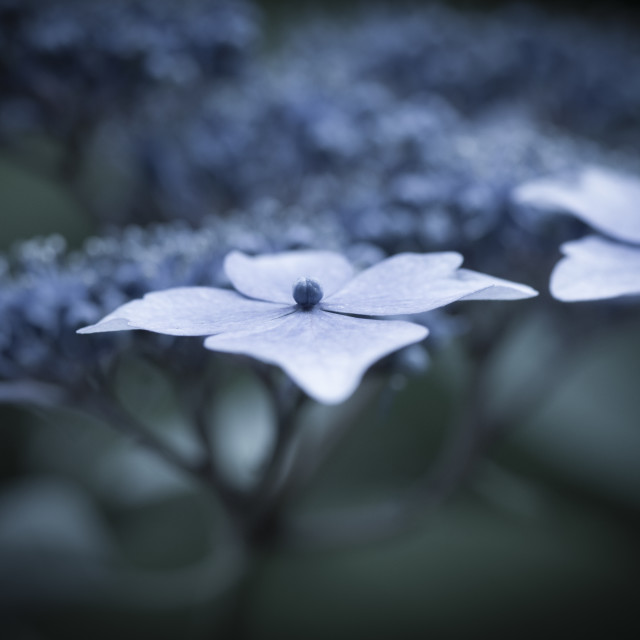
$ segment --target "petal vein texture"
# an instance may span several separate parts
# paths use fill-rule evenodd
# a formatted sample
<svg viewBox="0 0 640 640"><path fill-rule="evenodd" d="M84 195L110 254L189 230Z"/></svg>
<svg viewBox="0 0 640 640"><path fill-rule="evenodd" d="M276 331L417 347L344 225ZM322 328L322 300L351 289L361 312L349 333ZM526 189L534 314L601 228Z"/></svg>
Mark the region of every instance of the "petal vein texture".
<svg viewBox="0 0 640 640"><path fill-rule="evenodd" d="M427 254L399 254L387 259L355 276L349 283L335 294L325 297L321 307L330 311L361 315L382 316L421 313L464 299L515 299L536 296L537 292L529 287L459 268L463 257L453 251Z"/></svg>
<svg viewBox="0 0 640 640"><path fill-rule="evenodd" d="M331 404L342 402L354 392L366 370L376 361L394 351L425 338L428 333L426 328L410 322L354 318L313 309L312 311L295 313L272 321L266 326L253 330L221 334L205 339L205 347L217 351L247 355L281 367L307 394L320 402Z"/></svg>
<svg viewBox="0 0 640 640"><path fill-rule="evenodd" d="M126 303L95 324L78 330L78 333L92 333L136 329L142 329L175 336L203 336L216 334L222 331L237 330L255 326L262 322L276 318L291 312L293 307L249 299L233 291L204 287L183 287L148 293L141 299Z"/></svg>

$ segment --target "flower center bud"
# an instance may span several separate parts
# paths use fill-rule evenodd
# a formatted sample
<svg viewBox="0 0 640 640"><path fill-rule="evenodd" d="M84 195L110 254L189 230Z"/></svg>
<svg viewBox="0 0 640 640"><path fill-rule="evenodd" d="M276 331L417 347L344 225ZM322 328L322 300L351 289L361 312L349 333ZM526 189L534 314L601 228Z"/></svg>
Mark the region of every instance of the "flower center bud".
<svg viewBox="0 0 640 640"><path fill-rule="evenodd" d="M295 282L293 289L293 297L296 303L303 309L309 310L318 303L323 297L323 292L318 282L310 278L304 277Z"/></svg>

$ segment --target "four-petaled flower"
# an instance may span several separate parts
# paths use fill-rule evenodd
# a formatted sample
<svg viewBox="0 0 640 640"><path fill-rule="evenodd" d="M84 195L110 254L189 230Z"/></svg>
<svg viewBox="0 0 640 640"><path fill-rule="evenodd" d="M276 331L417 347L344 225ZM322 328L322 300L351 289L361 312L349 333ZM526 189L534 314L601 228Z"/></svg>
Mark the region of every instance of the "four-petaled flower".
<svg viewBox="0 0 640 640"><path fill-rule="evenodd" d="M203 346L214 351L243 354L280 367L309 395L319 401L330 404L341 402L354 392L368 366L387 354L425 338L429 330L418 324L400 320L383 320L357 316L393 316L421 313L460 300L528 298L538 294L530 287L459 268L463 258L455 252L424 254L399 254L355 275L352 266L342 255L333 252L308 250L251 257L239 252L231 252L224 261L225 272L237 291L205 287L184 287L149 293L143 298L125 304L94 325L80 329L79 333L142 329L165 334L185 336L207 336Z"/></svg>
<svg viewBox="0 0 640 640"><path fill-rule="evenodd" d="M526 183L517 188L514 194L516 202L539 209L557 212L571 213L611 239L593 235L562 244L561 249L565 256L553 270L550 283L550 289L553 296L561 301L579 301L603 299L626 295L640 294L640 180L606 169L588 166L572 179L562 178L545 178Z"/></svg>

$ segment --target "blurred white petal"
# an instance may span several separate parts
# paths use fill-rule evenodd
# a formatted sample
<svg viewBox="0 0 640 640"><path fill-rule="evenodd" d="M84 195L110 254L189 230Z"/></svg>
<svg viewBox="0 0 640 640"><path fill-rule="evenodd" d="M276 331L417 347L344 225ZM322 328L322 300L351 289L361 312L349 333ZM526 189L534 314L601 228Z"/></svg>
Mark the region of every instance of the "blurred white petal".
<svg viewBox="0 0 640 640"><path fill-rule="evenodd" d="M613 242L597 236L589 236L580 240L566 243L561 247L565 257L556 266L551 277L550 289L553 296L562 301L580 301L610 298L626 295L640 294L640 248Z"/></svg>
<svg viewBox="0 0 640 640"><path fill-rule="evenodd" d="M573 214L597 230L622 241L640 243L640 181L636 178L607 169L596 167L586 167L574 179L564 178L545 178L525 183L515 190L514 197L516 202L539 208L561 211Z"/></svg>

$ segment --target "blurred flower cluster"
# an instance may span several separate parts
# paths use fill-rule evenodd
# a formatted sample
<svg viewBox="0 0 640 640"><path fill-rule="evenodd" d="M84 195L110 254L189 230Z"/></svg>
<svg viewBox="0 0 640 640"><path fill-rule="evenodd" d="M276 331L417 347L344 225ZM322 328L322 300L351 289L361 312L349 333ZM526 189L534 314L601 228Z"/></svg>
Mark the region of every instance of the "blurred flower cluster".
<svg viewBox="0 0 640 640"><path fill-rule="evenodd" d="M257 14L249 4L241 1L218 0L211 2L188 0L179 7L169 0L154 2L139 0L124 3L67 1L43 4L37 0L3 0L0 4L0 32L2 40L3 60L0 82L2 89L1 130L5 136L41 129L58 136L68 144L86 134L102 120L126 113L152 88L162 86L184 91L205 79L208 83L238 76L258 35Z"/></svg>
<svg viewBox="0 0 640 640"><path fill-rule="evenodd" d="M273 50L259 51L257 13L241 2L146 3L140 0L123 4L56 2L49 9L29 11L30 3L6 3L0 125L6 141L18 145L17 135L43 128L56 136L62 147L61 170L88 212L107 225L179 218L198 225L208 214L224 215L239 207L259 214L263 207L301 209L314 219L337 218L355 239L378 241L391 250L414 242L426 248L456 248L487 235L505 207L505 194L521 179L571 165L591 152L564 138L573 133L631 149L640 141L635 108L640 96L633 72L639 63L633 35L618 25L603 33L576 20L551 20L531 9L506 10L494 17L464 16L438 6L401 13L372 7L343 22L318 19L295 25ZM232 51L235 62L224 74L218 61Z"/></svg>

